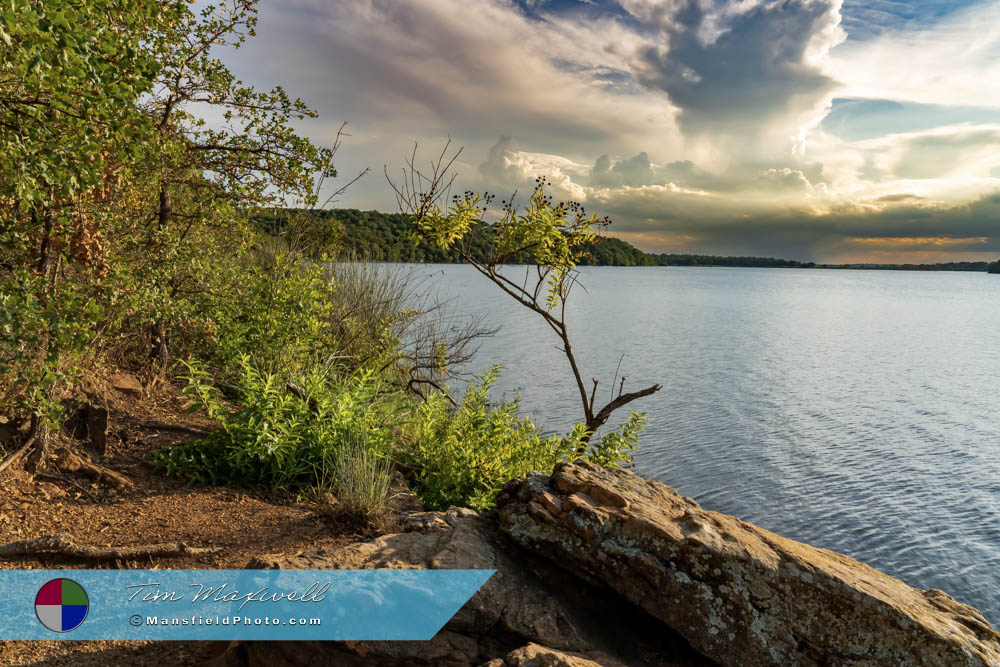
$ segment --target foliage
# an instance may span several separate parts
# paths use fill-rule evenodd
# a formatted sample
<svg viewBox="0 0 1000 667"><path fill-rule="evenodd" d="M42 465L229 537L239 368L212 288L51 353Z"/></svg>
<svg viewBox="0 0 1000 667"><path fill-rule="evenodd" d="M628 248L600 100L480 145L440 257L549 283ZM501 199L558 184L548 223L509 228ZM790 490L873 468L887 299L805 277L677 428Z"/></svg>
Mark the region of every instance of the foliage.
<svg viewBox="0 0 1000 667"><path fill-rule="evenodd" d="M135 0L13 0L0 7L0 283L6 327L0 334L3 370L0 376L0 412L13 418L49 413L55 394L69 386L78 366L103 359L138 370L165 370L174 358L199 355L219 367L235 366L238 353L258 345L278 351L271 366L308 355L295 346L330 354L329 309L319 309L330 282L314 267L302 267L301 257L321 258L332 239L317 225L309 242L289 246L278 262L264 263L253 252L265 236L250 221L263 208L296 199L311 208L316 202L315 178L333 175L333 147L319 148L293 131L291 125L315 113L279 88L262 93L240 83L214 55L219 48L236 47L255 30L256 8L252 0L223 0L199 10L182 0L148 3ZM282 318L301 313L313 327L284 336ZM214 113L226 123L212 128L202 117ZM222 332L235 340L220 345Z"/></svg>
<svg viewBox="0 0 1000 667"><path fill-rule="evenodd" d="M349 209L334 209L316 212L324 218L341 224L341 243L346 251L376 261L426 263L460 263L464 261L458 250L454 248L443 249L424 238L413 239L411 217L400 213L387 213ZM734 257L665 253L657 254L643 252L622 239L601 234L592 241L582 244L576 262L578 266L730 266L793 268L812 268L814 263L761 257ZM493 232L490 225L483 225L471 230L467 243L469 253L479 261L486 261ZM525 251L513 254L507 264L531 264L531 252ZM261 219L261 225L273 226L273 218Z"/></svg>
<svg viewBox="0 0 1000 667"><path fill-rule="evenodd" d="M554 202L546 192L547 180L539 177L526 207L518 209L511 200L502 202L502 208L493 223L487 221L493 196L467 192L452 197L449 205L443 204L454 178L447 175L461 151L449 156L447 145L426 174L416 167L416 147L398 184L389 179L401 210L409 214L415 235L439 247L457 251L463 260L521 305L536 313L558 337L583 407L583 433L581 442L585 444L609 419L614 411L638 399L658 392L662 388L658 383L637 391L624 392L624 375L617 395L600 408L595 403L599 381L594 377L592 388L586 385L571 343L567 321L566 304L572 290L578 283L577 264L584 255L586 246L597 240L600 229L610 224L609 218L598 219L595 214L587 215L583 206L575 202ZM525 253L537 271L526 271L523 279L505 276L504 268L516 255ZM484 257L473 254L471 244L475 231L487 228L490 241Z"/></svg>
<svg viewBox="0 0 1000 667"><path fill-rule="evenodd" d="M82 355L90 341L91 327L100 314L100 308L93 302L87 302L77 293L64 291L55 297L46 299L37 297L43 290L31 283L39 278L29 276L22 277L23 282L12 281L0 283L0 376L18 378L7 390L3 403L15 414L28 414L54 424L61 414L60 403L52 393L57 384L69 381L73 374L72 361Z"/></svg>
<svg viewBox="0 0 1000 667"><path fill-rule="evenodd" d="M306 488L335 486L344 469L339 460L347 447L348 455L357 457L356 442L365 441L368 455L382 460L387 456L395 425L407 407L398 394L389 390L377 373L359 372L342 379L318 370L299 378L301 384L289 383L276 374L259 371L249 358L244 357L235 390L240 400L239 407L231 408L224 402L209 373L195 364L188 364L186 394L211 417L219 421L221 428L202 440L178 446L154 455L155 462L168 475L187 476L194 482L209 484L259 485L275 491L300 491Z"/></svg>
<svg viewBox="0 0 1000 667"><path fill-rule="evenodd" d="M601 465L618 465L628 462L645 418L635 412L623 432L607 434L599 443L584 443L585 428L580 424L567 436L541 436L531 421L518 415L519 399L503 400L493 406L490 402L490 391L499 377L499 367L493 367L469 385L462 401L454 410L443 396L435 394L420 406L406 428L407 445L403 458L417 469L413 488L426 508L440 510L452 505L471 507L480 511L492 509L498 492L507 481L534 472L550 472L558 461L583 458Z"/></svg>
<svg viewBox="0 0 1000 667"><path fill-rule="evenodd" d="M373 452L367 443L366 438L360 437L347 440L342 446L338 456L333 459L328 477L337 502L336 509L338 513L363 524L379 526L389 511L393 478L393 468L390 460Z"/></svg>

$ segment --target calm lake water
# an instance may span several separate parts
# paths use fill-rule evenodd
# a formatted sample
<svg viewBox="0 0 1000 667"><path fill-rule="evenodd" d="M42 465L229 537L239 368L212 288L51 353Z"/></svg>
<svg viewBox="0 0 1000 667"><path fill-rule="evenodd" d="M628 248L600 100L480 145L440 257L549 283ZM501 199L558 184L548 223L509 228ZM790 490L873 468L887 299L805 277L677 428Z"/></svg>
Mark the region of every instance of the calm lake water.
<svg viewBox="0 0 1000 667"><path fill-rule="evenodd" d="M994 625L1000 625L1000 332L1000 277L978 273L709 268L587 268L580 271L584 288L571 296L571 336L586 379L601 378L599 397L608 398L620 354L627 390L662 383L661 392L631 405L646 412L650 421L636 456L637 472L670 485L710 509L734 515L789 537L853 556L920 588L938 588L982 610ZM578 394L554 335L543 323L467 266L422 265L411 269L451 299L459 312L481 315L502 331L483 345L474 365L480 369L492 362L507 366L501 390L519 390L523 409L546 430L567 430L582 414Z"/></svg>

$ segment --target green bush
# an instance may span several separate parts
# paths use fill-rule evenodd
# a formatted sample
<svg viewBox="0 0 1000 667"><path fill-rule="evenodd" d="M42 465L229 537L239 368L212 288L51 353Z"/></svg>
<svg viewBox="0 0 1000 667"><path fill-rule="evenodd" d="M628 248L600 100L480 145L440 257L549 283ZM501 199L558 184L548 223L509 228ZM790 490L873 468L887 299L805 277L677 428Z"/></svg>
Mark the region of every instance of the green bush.
<svg viewBox="0 0 1000 667"><path fill-rule="evenodd" d="M584 440L584 425L578 425L566 438L555 435L542 437L531 420L518 416L519 398L507 399L491 406L488 393L499 377L500 367L493 367L470 384L461 403L454 409L443 394L433 395L419 407L407 430L409 444L403 456L418 470L414 479L414 490L427 509L440 510L452 505L465 506L482 511L494 508L496 495L506 482L534 471L550 472L558 461L581 458L603 465L619 465L628 461L644 422L642 414L634 413L620 431L607 434L599 442L587 444Z"/></svg>
<svg viewBox="0 0 1000 667"><path fill-rule="evenodd" d="M78 372L77 364L94 337L95 323L100 315L101 307L74 291L66 290L58 294L47 294L41 280L21 275L21 280L0 280L0 375L3 379L0 395L0 414L15 418L36 417L50 424L57 424L61 410L60 403L55 393L57 387L70 384Z"/></svg>
<svg viewBox="0 0 1000 667"><path fill-rule="evenodd" d="M221 428L202 440L174 447L154 455L154 461L167 475L188 476L194 483L258 485L276 491L299 491L311 488L336 486L338 460L346 447L356 449L352 443L364 441L370 457L386 459L395 425L404 415L408 405L401 395L389 388L378 374L368 371L354 373L344 379L318 369L290 383L277 374L259 371L248 357L242 357L235 390L239 398L239 408L232 409L222 401L219 390L211 383L211 375L197 365L188 365L186 394L211 417L219 421Z"/></svg>

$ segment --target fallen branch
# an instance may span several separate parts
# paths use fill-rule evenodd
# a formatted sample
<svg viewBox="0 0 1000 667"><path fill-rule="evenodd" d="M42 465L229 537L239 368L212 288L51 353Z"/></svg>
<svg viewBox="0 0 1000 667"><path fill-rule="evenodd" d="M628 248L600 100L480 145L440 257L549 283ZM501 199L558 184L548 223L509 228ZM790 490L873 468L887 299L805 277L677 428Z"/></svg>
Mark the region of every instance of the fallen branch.
<svg viewBox="0 0 1000 667"><path fill-rule="evenodd" d="M133 484L131 480L122 474L91 462L76 454L64 447L60 447L55 451L56 459L56 467L60 470L66 472L79 472L96 481L123 489L131 488Z"/></svg>
<svg viewBox="0 0 1000 667"><path fill-rule="evenodd" d="M97 502L97 498L86 488L75 480L68 476L40 472L35 474L35 478L41 480L46 480L56 482L64 482L73 486L89 498L92 502Z"/></svg>
<svg viewBox="0 0 1000 667"><path fill-rule="evenodd" d="M2 463L0 463L0 472L3 471L23 456L34 444L36 439L34 436L28 439L26 443L17 450L6 457Z"/></svg>
<svg viewBox="0 0 1000 667"><path fill-rule="evenodd" d="M196 427L192 427L183 425L158 422L139 422L138 424L140 427L152 430L180 432L195 435L208 435L211 431Z"/></svg>
<svg viewBox="0 0 1000 667"><path fill-rule="evenodd" d="M0 557L7 557L46 554L54 554L92 560L130 559L150 557L166 557L209 554L220 551L222 547L211 547L201 548L189 546L183 542L176 542L117 547L99 547L74 544L68 534L55 534L31 540L12 542L0 546Z"/></svg>

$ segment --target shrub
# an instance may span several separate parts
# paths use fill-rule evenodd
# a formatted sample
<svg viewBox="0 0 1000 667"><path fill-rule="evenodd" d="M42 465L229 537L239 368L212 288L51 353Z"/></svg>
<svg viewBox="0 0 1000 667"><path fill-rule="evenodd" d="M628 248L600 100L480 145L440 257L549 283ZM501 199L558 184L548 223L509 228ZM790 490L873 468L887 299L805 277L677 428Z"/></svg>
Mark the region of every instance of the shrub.
<svg viewBox="0 0 1000 667"><path fill-rule="evenodd" d="M154 462L169 475L189 476L192 481L209 484L234 484L259 485L275 491L294 491L327 486L336 476L338 460L347 446L363 436L369 455L385 459L396 422L402 417L407 405L398 393L389 389L379 375L371 371L357 372L343 379L318 369L290 384L276 373L259 371L248 357L242 357L235 389L240 401L239 409L231 409L223 401L209 374L197 365L188 365L186 394L221 424L221 429L201 440L174 447L154 454Z"/></svg>
<svg viewBox="0 0 1000 667"><path fill-rule="evenodd" d="M409 444L403 456L418 469L414 481L414 490L427 509L444 509L451 505L467 506L482 511L493 509L498 492L506 482L534 471L550 472L558 461L581 458L603 465L619 465L628 461L645 417L635 412L620 432L607 433L597 444L584 442L585 426L580 424L567 436L541 436L530 419L518 417L519 398L507 399L491 406L488 393L499 377L500 367L495 366L470 384L461 403L453 409L445 395L435 394L419 407L408 429Z"/></svg>
<svg viewBox="0 0 1000 667"><path fill-rule="evenodd" d="M95 322L100 314L99 306L74 291L66 290L58 294L48 294L39 279L20 276L21 280L7 280L0 282L0 378L0 413L16 419L30 416L52 425L59 421L61 409L56 393L57 387L70 384L78 372L77 363L84 354L94 335Z"/></svg>

